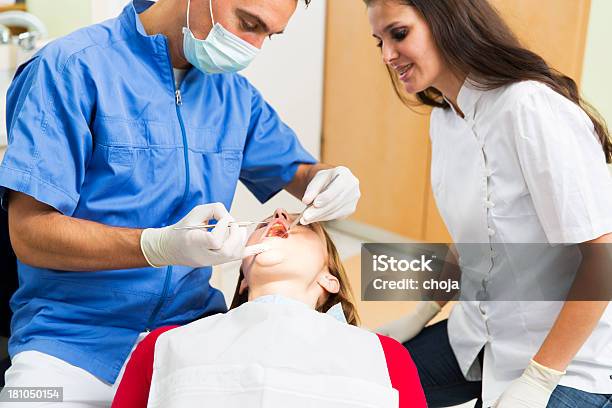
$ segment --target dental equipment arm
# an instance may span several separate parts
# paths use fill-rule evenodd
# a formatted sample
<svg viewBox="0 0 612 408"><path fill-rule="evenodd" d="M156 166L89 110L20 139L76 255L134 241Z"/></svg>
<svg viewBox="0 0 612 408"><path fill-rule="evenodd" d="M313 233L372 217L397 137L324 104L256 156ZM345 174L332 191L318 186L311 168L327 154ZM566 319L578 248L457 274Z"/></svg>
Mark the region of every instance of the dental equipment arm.
<svg viewBox="0 0 612 408"><path fill-rule="evenodd" d="M13 26L26 28L27 30L32 31L39 33L41 37L46 37L48 33L46 28L43 22L37 17L33 14L21 11L8 11L0 13L0 24L7 26Z"/></svg>
<svg viewBox="0 0 612 408"><path fill-rule="evenodd" d="M47 30L44 24L39 18L32 14L21 11L9 11L0 13L0 44L4 44L15 43L25 51L32 51L36 46L36 42L47 37ZM8 26L19 27L25 28L27 31L16 36L11 36Z"/></svg>

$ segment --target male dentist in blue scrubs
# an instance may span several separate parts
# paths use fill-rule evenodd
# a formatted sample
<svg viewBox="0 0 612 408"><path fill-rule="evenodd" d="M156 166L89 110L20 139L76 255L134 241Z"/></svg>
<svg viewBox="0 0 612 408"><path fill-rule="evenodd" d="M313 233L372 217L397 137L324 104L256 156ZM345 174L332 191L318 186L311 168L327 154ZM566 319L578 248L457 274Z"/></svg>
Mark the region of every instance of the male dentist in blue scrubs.
<svg viewBox="0 0 612 408"><path fill-rule="evenodd" d="M63 387L63 401L73 407L109 406L114 394L114 386L135 343L142 334L161 326L185 324L201 316L226 311L223 294L209 285L211 266L242 257L246 236L244 229L228 225L233 220L227 210L240 179L262 203L284 189L313 207L304 213L302 223L341 218L353 213L360 195L358 181L348 169L320 164L302 148L297 138L245 78L236 74L254 59L266 37L282 33L298 5L298 0L161 0L154 2L134 0L118 18L79 30L48 45L18 70L7 97L8 150L0 168L0 182L4 208L8 208L11 240L18 258L19 288L10 302L14 314L9 348L13 364L6 374L6 387ZM174 229L215 219L219 222L213 231Z"/></svg>

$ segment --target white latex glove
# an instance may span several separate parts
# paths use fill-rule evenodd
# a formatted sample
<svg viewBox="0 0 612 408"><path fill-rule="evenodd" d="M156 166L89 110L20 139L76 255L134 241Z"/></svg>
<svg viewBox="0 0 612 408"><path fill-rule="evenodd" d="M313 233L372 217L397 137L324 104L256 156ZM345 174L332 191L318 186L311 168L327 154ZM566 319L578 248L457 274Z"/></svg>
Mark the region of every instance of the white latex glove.
<svg viewBox="0 0 612 408"><path fill-rule="evenodd" d="M430 321L440 312L441 308L437 302L433 301L418 302L417 307L412 311L404 316L380 327L374 331L378 333L394 339L401 343L403 343L413 338L420 333L425 326Z"/></svg>
<svg viewBox="0 0 612 408"><path fill-rule="evenodd" d="M177 224L161 228L155 228L145 229L142 233L140 242L143 255L149 264L154 267L159 267L171 265L179 265L193 267L213 266L242 258L247 238L247 230L236 225L227 225L234 220L223 204L219 203L196 206L181 220ZM192 226L208 222L213 219L218 221L214 229L207 231L202 229L190 230L176 230L175 227L181 227Z"/></svg>
<svg viewBox="0 0 612 408"><path fill-rule="evenodd" d="M312 207L307 209L300 220L301 224L306 225L314 222L325 221L344 218L352 214L355 210L359 199L361 195L359 187L359 181L347 167L340 166L332 169L322 170L318 171L309 184L303 197L302 202L307 205L312 204Z"/></svg>
<svg viewBox="0 0 612 408"><path fill-rule="evenodd" d="M510 384L510 385L498 400L494 407L497 408L546 408L550 397L565 372L561 372L541 365L533 360L530 363L521 376Z"/></svg>

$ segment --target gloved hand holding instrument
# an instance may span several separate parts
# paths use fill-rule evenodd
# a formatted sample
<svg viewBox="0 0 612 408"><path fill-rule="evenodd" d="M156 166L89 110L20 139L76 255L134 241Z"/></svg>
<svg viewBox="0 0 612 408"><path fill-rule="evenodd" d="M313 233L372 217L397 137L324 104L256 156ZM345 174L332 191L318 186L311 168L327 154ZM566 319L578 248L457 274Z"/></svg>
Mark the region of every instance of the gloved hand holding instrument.
<svg viewBox="0 0 612 408"><path fill-rule="evenodd" d="M247 238L247 232L241 223L236 223L223 204L216 203L197 206L186 216L174 225L161 228L152 228L144 230L141 236L141 247L143 254L151 266L156 267L171 265L180 265L194 267L201 267L221 264L262 252L266 248L252 247L245 251L245 245ZM212 220L217 220L217 224L206 224Z"/></svg>

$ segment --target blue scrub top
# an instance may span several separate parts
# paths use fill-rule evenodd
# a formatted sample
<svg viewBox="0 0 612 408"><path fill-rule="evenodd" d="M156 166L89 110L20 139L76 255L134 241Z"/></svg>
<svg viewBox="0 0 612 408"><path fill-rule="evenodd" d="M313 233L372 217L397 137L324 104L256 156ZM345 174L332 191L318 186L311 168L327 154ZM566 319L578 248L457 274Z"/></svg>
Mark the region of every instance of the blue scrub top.
<svg viewBox="0 0 612 408"><path fill-rule="evenodd" d="M167 41L163 35L147 36L137 15L154 3L136 0L118 18L79 30L48 45L19 69L7 95L8 150L0 167L0 188L23 192L69 216L119 227L141 228L166 226L177 222L196 205L217 202L230 206L239 178L261 202L265 202L291 181L300 163L315 163L315 159L304 150L293 131L287 127L246 78L235 74L208 75L192 68L184 78L177 97ZM162 326L184 324L199 317L227 310L222 294L208 284L212 268L173 267L91 272L67 272L37 268L18 262L20 287L10 302L14 313L9 350L11 356L30 349L50 354L86 370L108 383L114 382L139 333Z"/></svg>

